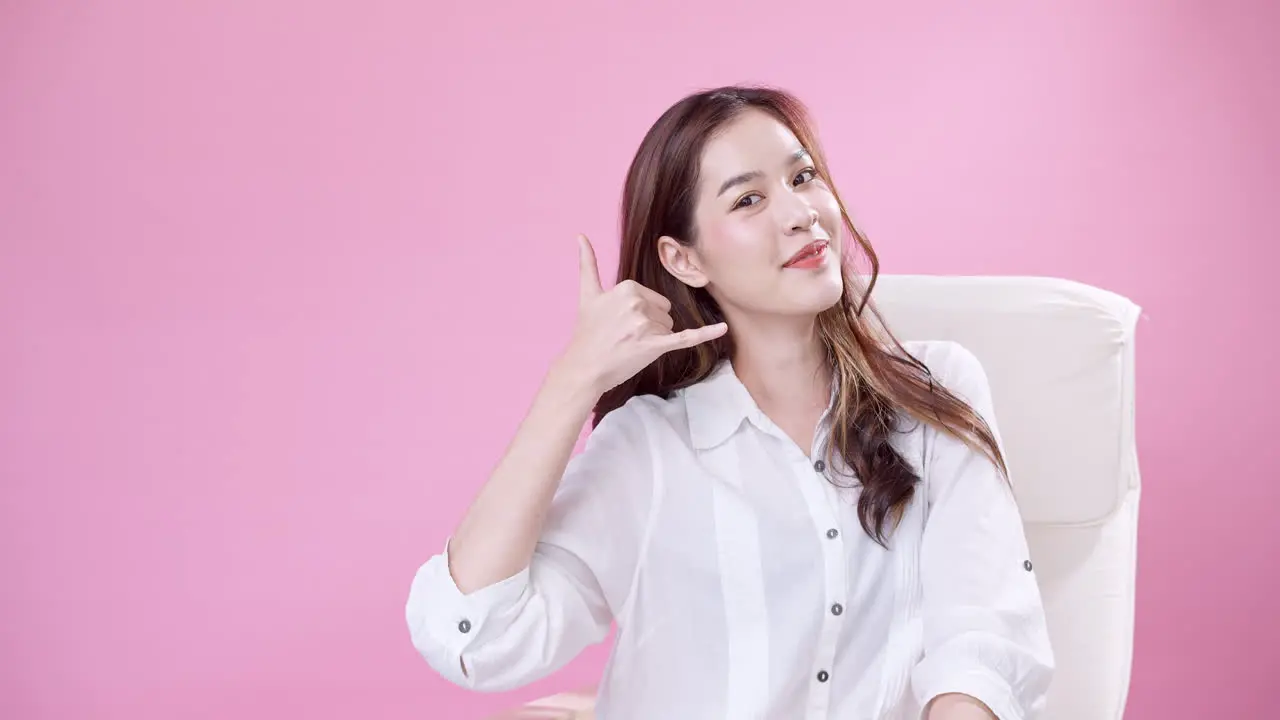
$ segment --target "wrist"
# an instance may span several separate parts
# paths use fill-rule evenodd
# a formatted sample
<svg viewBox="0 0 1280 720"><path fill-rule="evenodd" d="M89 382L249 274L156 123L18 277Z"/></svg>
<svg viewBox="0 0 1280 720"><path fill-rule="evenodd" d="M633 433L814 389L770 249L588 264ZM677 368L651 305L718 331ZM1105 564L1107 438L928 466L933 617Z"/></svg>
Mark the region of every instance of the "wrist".
<svg viewBox="0 0 1280 720"><path fill-rule="evenodd" d="M553 393L572 406L589 414L603 393L600 380L592 371L576 358L566 353L555 360L547 374L545 385Z"/></svg>

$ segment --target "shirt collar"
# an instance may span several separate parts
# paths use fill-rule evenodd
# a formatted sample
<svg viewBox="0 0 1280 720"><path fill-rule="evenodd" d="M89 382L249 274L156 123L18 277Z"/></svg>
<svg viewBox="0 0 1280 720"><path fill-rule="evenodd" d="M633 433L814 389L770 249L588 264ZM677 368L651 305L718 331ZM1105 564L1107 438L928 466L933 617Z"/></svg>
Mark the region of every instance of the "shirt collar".
<svg viewBox="0 0 1280 720"><path fill-rule="evenodd" d="M743 420L760 412L749 392L737 377L729 360L723 359L707 377L684 390L691 442L695 450L705 450L721 444L736 432Z"/></svg>
<svg viewBox="0 0 1280 720"><path fill-rule="evenodd" d="M695 450L709 449L726 441L738 430L744 420L748 420L764 431L770 425L749 392L739 379L734 371L731 361L724 359L701 381L683 390L688 418L691 443ZM834 403L836 389L833 385L830 403Z"/></svg>

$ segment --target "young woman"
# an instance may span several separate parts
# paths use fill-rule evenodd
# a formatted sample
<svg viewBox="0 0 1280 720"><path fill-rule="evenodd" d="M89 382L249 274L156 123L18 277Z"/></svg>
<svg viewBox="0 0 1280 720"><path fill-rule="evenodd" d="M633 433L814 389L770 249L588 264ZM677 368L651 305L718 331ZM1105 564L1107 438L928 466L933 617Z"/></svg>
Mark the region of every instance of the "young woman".
<svg viewBox="0 0 1280 720"><path fill-rule="evenodd" d="M996 431L987 379L975 356L954 342L899 343L884 326L869 299L879 264L838 197L807 112L793 96L768 88L727 87L688 96L666 111L645 136L625 179L619 282L604 290L590 243L580 237L580 309L575 333L551 369L509 448L442 551L417 570L405 610L414 645L439 674L477 691L511 689L547 675L619 627L599 692L597 715L603 720L830 718L835 719L1020 720L1040 713L1054 665L1042 605ZM570 458L579 431L594 409L594 427L583 452ZM867 254L873 271L867 284L853 271L854 250Z"/></svg>

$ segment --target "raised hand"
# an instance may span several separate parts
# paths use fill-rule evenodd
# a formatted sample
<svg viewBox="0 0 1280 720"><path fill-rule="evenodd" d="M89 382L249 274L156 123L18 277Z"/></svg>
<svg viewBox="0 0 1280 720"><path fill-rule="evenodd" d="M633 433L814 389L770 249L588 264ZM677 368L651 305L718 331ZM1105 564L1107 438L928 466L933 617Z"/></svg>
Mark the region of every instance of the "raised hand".
<svg viewBox="0 0 1280 720"><path fill-rule="evenodd" d="M666 352L690 347L719 337L727 333L727 325L722 323L674 332L670 301L662 295L631 280L626 280L607 290L603 289L593 248L585 236L579 235L580 291L578 320L565 358L579 371L587 374L597 392L602 393L627 380Z"/></svg>

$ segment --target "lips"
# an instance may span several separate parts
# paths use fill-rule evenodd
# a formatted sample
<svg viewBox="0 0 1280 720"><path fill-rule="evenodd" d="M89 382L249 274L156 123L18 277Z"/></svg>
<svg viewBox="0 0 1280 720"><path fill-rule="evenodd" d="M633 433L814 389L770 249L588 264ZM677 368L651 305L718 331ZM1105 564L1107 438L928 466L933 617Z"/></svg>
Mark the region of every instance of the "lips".
<svg viewBox="0 0 1280 720"><path fill-rule="evenodd" d="M830 244L829 240L824 239L812 242L803 247L788 260L784 267L791 267L820 257Z"/></svg>

